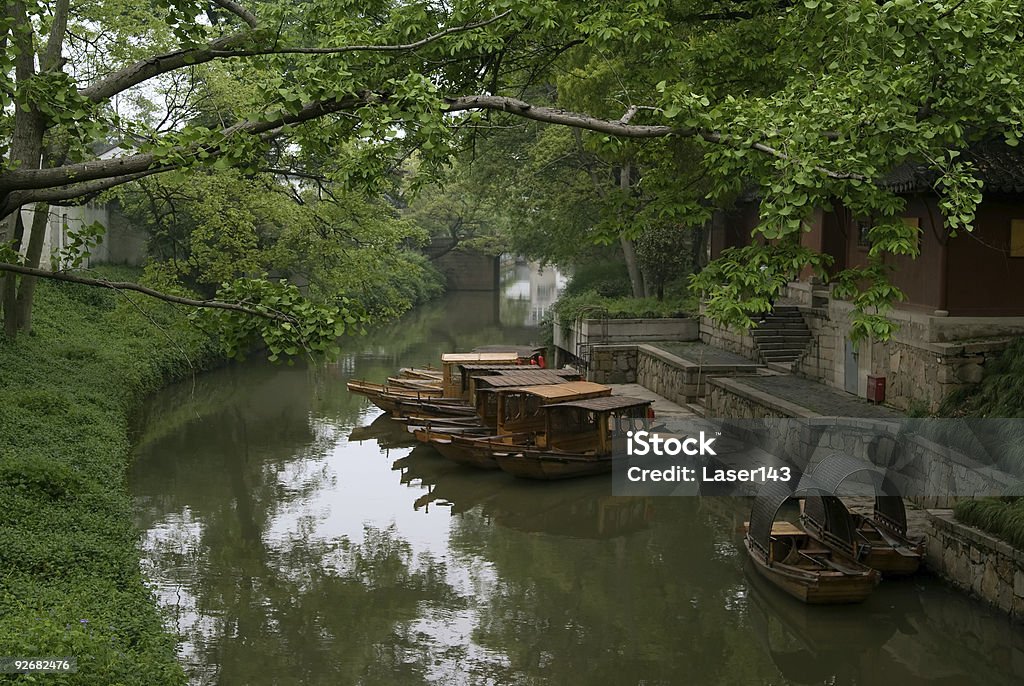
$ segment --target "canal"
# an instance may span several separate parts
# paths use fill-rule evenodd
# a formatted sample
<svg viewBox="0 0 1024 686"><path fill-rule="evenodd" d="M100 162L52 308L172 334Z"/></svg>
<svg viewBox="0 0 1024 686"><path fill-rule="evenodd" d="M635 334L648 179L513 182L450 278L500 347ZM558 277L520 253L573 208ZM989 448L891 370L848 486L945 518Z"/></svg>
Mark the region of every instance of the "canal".
<svg viewBox="0 0 1024 686"><path fill-rule="evenodd" d="M383 379L401 365L436 363L441 353L499 342L532 343L541 337L535 326L562 280L520 267L504 283L503 294L461 293L418 310L388 328L346 343L347 353L336 363L322 368L274 366L256 360L219 370L156 394L140 415L131 483L145 569L172 628L181 635L180 655L194 685L504 684L1018 684L1024 682L1024 630L928 576L883 584L863 606L805 607L760 581L747 567L739 534L749 503L725 498L613 498L605 477L558 483L524 483L500 473L476 472L448 463L426 446L414 447L401 428L344 387L347 378Z"/></svg>

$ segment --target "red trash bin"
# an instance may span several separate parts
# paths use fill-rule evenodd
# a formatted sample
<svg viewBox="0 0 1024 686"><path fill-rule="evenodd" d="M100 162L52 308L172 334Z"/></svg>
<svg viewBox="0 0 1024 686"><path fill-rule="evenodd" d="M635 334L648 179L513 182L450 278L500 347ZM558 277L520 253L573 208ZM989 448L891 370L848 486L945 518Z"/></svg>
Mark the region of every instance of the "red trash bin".
<svg viewBox="0 0 1024 686"><path fill-rule="evenodd" d="M867 399L872 402L877 403L883 403L885 400L886 378L883 376L868 375L867 380Z"/></svg>

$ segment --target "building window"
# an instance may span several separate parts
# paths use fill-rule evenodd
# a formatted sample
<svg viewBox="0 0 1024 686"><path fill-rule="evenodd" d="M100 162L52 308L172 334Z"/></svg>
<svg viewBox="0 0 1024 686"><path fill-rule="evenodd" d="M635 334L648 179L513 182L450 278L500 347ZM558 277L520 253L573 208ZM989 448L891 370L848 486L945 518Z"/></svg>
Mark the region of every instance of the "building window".
<svg viewBox="0 0 1024 686"><path fill-rule="evenodd" d="M1011 221L1010 248L1010 257L1024 257L1024 219L1015 219Z"/></svg>

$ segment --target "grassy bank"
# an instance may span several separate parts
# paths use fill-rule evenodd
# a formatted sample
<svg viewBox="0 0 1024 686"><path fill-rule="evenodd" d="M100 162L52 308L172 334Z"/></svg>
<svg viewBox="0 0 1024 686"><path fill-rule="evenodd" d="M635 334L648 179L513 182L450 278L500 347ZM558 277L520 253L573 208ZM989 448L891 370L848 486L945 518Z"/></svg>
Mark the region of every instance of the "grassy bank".
<svg viewBox="0 0 1024 686"><path fill-rule="evenodd" d="M1020 550L1024 550L1024 497L1008 497L1006 498L984 498L960 501L955 508L955 515L958 520L977 527L1003 539Z"/></svg>
<svg viewBox="0 0 1024 686"><path fill-rule="evenodd" d="M34 335L0 341L0 656L74 656L79 660L77 675L38 677L47 683L148 685L183 684L184 676L174 657L174 638L165 631L155 603L143 584L125 474L130 452L128 418L142 397L217 356L211 342L188 325L181 311L135 296L136 307L111 292L74 284L42 283L39 288Z"/></svg>

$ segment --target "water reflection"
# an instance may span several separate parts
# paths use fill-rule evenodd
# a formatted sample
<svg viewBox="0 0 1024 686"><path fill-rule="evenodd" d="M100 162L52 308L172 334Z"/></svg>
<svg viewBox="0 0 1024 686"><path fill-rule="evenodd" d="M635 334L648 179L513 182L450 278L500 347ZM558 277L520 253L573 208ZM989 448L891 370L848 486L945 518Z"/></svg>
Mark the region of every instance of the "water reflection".
<svg viewBox="0 0 1024 686"><path fill-rule="evenodd" d="M344 381L354 376L383 380L398 365L428 363L444 351L504 341L531 343L537 331L506 321L501 305L481 294L465 294L417 313L367 341L337 364L327 369L279 368L255 362L215 372L154 397L140 426L132 484L149 575L184 639L181 652L195 684L652 684L908 684L1019 683L1024 673L1024 637L1003 618L928 578L884 584L863 607L805 608L745 571L738 532L750 504L729 498L612 498L605 478L536 484L460 467L409 441L402 428L345 390Z"/></svg>

